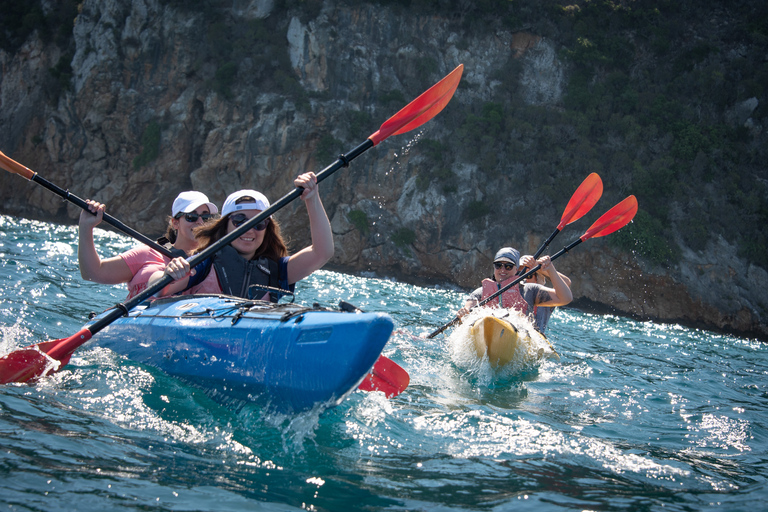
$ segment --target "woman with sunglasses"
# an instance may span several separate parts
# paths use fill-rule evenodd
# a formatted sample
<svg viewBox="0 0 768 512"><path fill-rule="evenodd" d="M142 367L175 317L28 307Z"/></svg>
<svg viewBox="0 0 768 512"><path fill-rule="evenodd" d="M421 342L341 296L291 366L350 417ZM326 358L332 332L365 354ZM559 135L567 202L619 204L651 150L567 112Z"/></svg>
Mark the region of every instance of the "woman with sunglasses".
<svg viewBox="0 0 768 512"><path fill-rule="evenodd" d="M155 250L144 245L137 246L117 256L102 260L96 251L93 236L93 230L102 220L106 205L88 199L90 213L85 211L81 212L79 220L79 235L78 258L81 275L83 279L103 284L113 284L128 283L129 299L146 289L149 278L156 271L164 268L170 259ZM205 194L195 191L185 191L178 195L172 204L172 215L168 219L168 228L165 236L157 241L180 256L190 254L198 245L193 231L219 211L216 205L210 202Z"/></svg>
<svg viewBox="0 0 768 512"><path fill-rule="evenodd" d="M294 185L303 189L301 197L304 201L309 215L312 244L289 256L278 222L270 217L256 225L193 269L184 258L176 258L169 263L163 272L156 272L150 282L155 282L167 274L176 280L157 294L163 296L180 292L224 294L276 302L279 298L277 294L265 292L262 287L278 288L292 292L296 283L324 265L334 254L334 245L330 223L319 196L316 176L311 171L296 178ZM199 243L198 252L205 249L269 207L269 202L263 194L254 190L239 190L227 198L222 209L222 217L196 230Z"/></svg>
<svg viewBox="0 0 768 512"><path fill-rule="evenodd" d="M531 255L520 257L519 251L510 247L504 247L496 253L493 263L494 270L492 279L484 279L481 287L472 292L461 309L456 313L460 318L464 316L475 306L517 278L518 265L531 268L538 264L542 265L539 272L548 277L553 284L551 288L539 284L529 283L511 287L499 296L486 303L487 307L500 307L514 309L533 318L534 308L538 306L552 307L565 305L571 302L572 298L571 290L556 270L549 256L545 256L536 261Z"/></svg>

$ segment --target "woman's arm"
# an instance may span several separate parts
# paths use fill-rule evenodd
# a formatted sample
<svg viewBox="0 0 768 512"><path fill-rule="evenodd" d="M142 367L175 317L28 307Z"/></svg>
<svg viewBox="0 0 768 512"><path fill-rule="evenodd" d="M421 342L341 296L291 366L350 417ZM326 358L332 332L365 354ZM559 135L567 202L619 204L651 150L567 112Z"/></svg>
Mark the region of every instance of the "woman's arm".
<svg viewBox="0 0 768 512"><path fill-rule="evenodd" d="M544 256L537 261L541 266L540 272L549 278L553 286L552 288L542 287L546 293L540 294L536 297L536 305L551 307L561 306L566 305L572 301L573 297L569 286L565 281L560 273L555 268L549 256Z"/></svg>
<svg viewBox="0 0 768 512"><path fill-rule="evenodd" d="M96 250L93 235L93 229L102 221L105 205L88 199L90 213L84 210L80 213L79 226L78 259L80 272L83 279L103 284L117 284L129 282L133 275L126 262L119 256L101 260Z"/></svg>
<svg viewBox="0 0 768 512"><path fill-rule="evenodd" d="M309 215L312 245L305 248L290 256L287 266L289 284L295 283L319 269L333 257L334 251L334 242L329 219L320 198L317 181L315 174L311 172L300 175L294 182L295 186L303 188L302 198L305 203Z"/></svg>

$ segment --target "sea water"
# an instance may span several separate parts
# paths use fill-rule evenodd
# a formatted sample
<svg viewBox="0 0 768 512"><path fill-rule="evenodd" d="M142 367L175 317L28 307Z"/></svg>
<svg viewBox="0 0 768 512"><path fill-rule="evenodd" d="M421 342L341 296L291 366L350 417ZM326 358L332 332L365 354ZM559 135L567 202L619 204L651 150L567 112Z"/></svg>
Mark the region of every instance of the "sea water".
<svg viewBox="0 0 768 512"><path fill-rule="evenodd" d="M383 353L410 373L410 386L397 398L357 391L337 407L292 416L271 414L251 404L222 403L159 371L89 344L78 350L65 370L34 385L7 385L0 388L0 510L171 510L175 511L398 510L594 510L766 510L768 465L768 350L763 343L670 324L644 322L559 308L550 320L549 337L561 361L545 360L516 374L494 376L462 363L449 336L424 337L451 319L464 299L460 291L414 286L392 280L321 271L298 284L297 302L333 306L343 299L365 310L390 313L397 326ZM125 299L126 288L84 282L77 271L77 229L0 215L0 354L36 342L69 336L81 328L90 312L99 312ZM115 255L134 244L127 237L97 230L96 243L101 256Z"/></svg>

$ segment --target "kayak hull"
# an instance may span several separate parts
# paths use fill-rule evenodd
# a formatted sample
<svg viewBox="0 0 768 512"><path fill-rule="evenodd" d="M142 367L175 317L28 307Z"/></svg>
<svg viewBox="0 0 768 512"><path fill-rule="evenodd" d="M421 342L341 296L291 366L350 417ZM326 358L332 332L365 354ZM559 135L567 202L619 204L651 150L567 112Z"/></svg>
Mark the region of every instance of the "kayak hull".
<svg viewBox="0 0 768 512"><path fill-rule="evenodd" d="M159 300L139 306L95 335L92 342L138 362L156 367L170 375L185 379L214 393L242 400L264 398L278 411L295 412L309 409L320 403L336 405L354 390L373 366L389 338L394 327L392 319L384 313L355 313L290 305L277 306L225 296L196 296L192 295Z"/></svg>

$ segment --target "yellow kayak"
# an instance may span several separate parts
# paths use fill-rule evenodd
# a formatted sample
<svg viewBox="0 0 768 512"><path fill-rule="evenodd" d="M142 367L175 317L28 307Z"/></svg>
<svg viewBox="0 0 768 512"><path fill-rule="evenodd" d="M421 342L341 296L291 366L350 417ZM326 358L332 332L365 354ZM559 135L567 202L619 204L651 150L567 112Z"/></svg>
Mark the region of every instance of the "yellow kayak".
<svg viewBox="0 0 768 512"><path fill-rule="evenodd" d="M490 364L496 368L504 366L520 358L520 353L525 352L534 344L533 338L542 338L545 343L537 343L540 347L537 352L538 359L546 357L559 359L559 356L545 336L532 329L528 329L524 327L517 327L507 319L494 316L485 316L475 321L471 326L469 332L474 344L474 348L478 358L482 359L487 356Z"/></svg>

